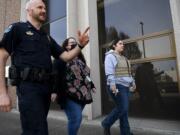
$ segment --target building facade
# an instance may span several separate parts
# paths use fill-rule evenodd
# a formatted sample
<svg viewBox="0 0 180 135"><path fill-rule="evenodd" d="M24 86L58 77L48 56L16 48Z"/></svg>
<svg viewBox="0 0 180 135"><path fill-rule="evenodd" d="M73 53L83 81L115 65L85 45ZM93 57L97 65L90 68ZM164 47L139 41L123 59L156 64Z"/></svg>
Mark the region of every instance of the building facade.
<svg viewBox="0 0 180 135"><path fill-rule="evenodd" d="M71 36L77 37L77 31L79 30L83 31L87 26L90 26L90 33L89 31L90 40L89 44L83 51L88 64L91 69L91 77L95 84L98 91L93 96L94 102L86 107L83 114L89 119L92 119L105 114L109 112L113 106L113 103L106 93L104 69L104 55L107 50L109 45L114 38L121 37L124 41L126 50L125 53L130 60L132 65L132 73L138 83L138 76L141 76L140 85L143 84L148 83L135 93L130 95L130 115L136 117L150 117L154 118L159 117L165 119L170 112L169 118L175 119L174 115L180 119L180 115L176 116L180 111L177 106L180 105L180 91L179 86L180 82L179 77L180 79L180 37L180 11L180 0L153 0L149 1L141 0L137 0L133 1L129 0L52 0L46 0L48 12L48 19L44 26L48 30L50 35L59 43L61 44L64 39ZM0 34L1 38L4 30L10 23L21 20L24 21L26 16L24 7L28 0L0 0ZM157 86L157 89L149 90L146 88L149 84L147 71L142 66L148 64L150 64L154 74L154 80ZM12 89L12 94L15 98L15 93ZM143 79L142 73L147 74ZM139 75L137 69L141 69Z"/></svg>
<svg viewBox="0 0 180 135"><path fill-rule="evenodd" d="M21 1L19 0L13 1L15 0L0 0L0 39L1 39L3 34L6 27L13 22L19 21L20 20L21 6ZM15 106L16 108L16 94L15 87L10 87L9 92L12 98L14 108ZM10 63L10 60L8 60L7 65L11 64Z"/></svg>

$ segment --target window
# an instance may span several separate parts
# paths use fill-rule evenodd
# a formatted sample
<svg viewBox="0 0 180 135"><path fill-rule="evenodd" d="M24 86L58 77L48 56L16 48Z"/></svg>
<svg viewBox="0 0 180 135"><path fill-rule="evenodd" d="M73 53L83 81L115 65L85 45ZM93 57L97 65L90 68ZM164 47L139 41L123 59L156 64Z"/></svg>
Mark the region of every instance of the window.
<svg viewBox="0 0 180 135"><path fill-rule="evenodd" d="M130 96L130 115L134 116L170 119L175 119L180 116L177 112L179 111L177 107L180 102L179 90L178 85L177 66L175 48L172 18L171 16L169 0L97 0L98 10L98 22L99 42L100 48L101 68L101 74L102 100L103 106L102 104L103 113L109 112L112 106L112 103L108 103L107 99L108 97L104 91L105 87L103 82L106 82L104 72L104 68L103 61L104 63L105 52L108 51L111 41L118 37L122 39L125 45L124 54L130 59L132 66L132 74L136 82L137 90L135 94L131 93Z"/></svg>
<svg viewBox="0 0 180 135"><path fill-rule="evenodd" d="M66 16L66 0L48 0L48 7L47 5L48 9L48 20L46 24L45 25L45 26L48 30L50 35L55 39L58 44L62 44L63 40L67 39L66 38L66 32L67 34L66 25L67 21Z"/></svg>
<svg viewBox="0 0 180 135"><path fill-rule="evenodd" d="M66 16L66 0L49 0L49 11L48 14L50 23L51 22L64 17Z"/></svg>
<svg viewBox="0 0 180 135"><path fill-rule="evenodd" d="M54 22L50 23L50 34L57 42L57 43L61 44L66 38L66 32L67 34L66 29L66 25L67 21L66 23L66 17L63 18L58 20Z"/></svg>
<svg viewBox="0 0 180 135"><path fill-rule="evenodd" d="M104 13L104 19L98 21L100 21L102 25L104 22L104 26L106 30L106 40L112 40L110 39L109 38L109 32L114 32L114 34L125 33L130 38L138 37L142 35L142 34L145 35L151 33L157 32L173 28L171 15L169 3L169 0L148 0L150 1L144 0L103 0L105 1L101 1L98 5L98 10ZM115 31L111 31L112 29L113 27ZM143 29L143 34L142 31L142 27Z"/></svg>

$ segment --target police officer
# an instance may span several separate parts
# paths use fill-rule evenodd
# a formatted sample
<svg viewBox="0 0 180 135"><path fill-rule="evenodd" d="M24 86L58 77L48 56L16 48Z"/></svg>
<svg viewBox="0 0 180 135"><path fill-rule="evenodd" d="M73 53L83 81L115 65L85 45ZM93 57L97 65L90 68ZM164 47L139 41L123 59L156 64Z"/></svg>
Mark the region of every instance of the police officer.
<svg viewBox="0 0 180 135"><path fill-rule="evenodd" d="M49 79L48 75L51 71L52 66L51 59L51 55L56 58L60 58L64 60L64 61L68 61L77 56L83 47L88 43L89 39L88 35L89 27L81 34L81 32L78 32L79 45L69 52L64 51L54 40L41 29L41 27L46 18L46 9L45 5L42 0L31 0L26 4L27 16L27 22L23 23L21 22L15 23L11 25L6 29L2 40L0 43L0 110L6 112L11 111L11 100L8 93L7 89L5 85L5 65L8 58L11 54L12 63L15 67L17 71L16 76L20 80L16 83L17 89L18 100L22 130L22 135L48 135L47 118L50 102L50 90Z"/></svg>

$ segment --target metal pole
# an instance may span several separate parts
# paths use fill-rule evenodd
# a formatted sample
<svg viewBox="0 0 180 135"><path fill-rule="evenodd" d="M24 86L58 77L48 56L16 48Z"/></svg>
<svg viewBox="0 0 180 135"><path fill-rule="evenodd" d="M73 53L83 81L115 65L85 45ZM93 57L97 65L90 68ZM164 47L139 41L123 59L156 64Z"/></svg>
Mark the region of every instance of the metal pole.
<svg viewBox="0 0 180 135"><path fill-rule="evenodd" d="M143 28L144 24L143 22L140 22L141 28L141 33L143 37L144 33L144 26ZM145 50L145 46L144 39L142 41L143 49L143 53L145 59L146 57Z"/></svg>

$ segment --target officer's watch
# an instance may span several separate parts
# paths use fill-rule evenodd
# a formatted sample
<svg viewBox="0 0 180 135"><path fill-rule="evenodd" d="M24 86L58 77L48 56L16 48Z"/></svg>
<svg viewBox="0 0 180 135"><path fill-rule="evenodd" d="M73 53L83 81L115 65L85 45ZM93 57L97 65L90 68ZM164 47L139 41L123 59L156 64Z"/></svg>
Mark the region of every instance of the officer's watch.
<svg viewBox="0 0 180 135"><path fill-rule="evenodd" d="M80 44L77 44L80 49L83 49L85 47L80 45Z"/></svg>

